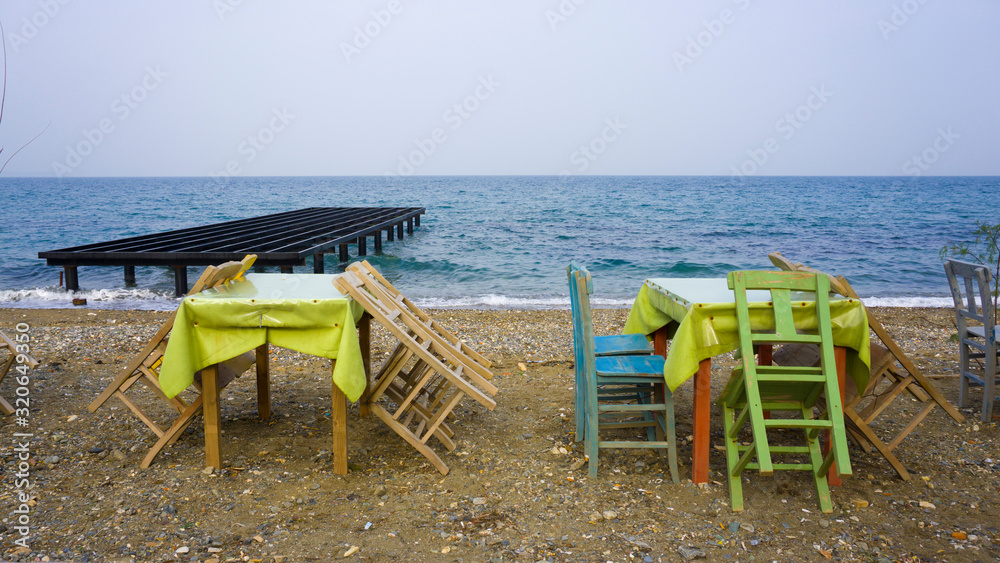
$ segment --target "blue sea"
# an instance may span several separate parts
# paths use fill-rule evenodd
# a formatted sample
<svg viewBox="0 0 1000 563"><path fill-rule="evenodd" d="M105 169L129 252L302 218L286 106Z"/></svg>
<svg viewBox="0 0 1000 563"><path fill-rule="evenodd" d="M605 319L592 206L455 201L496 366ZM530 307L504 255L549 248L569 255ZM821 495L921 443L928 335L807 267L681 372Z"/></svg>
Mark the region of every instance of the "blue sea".
<svg viewBox="0 0 1000 563"><path fill-rule="evenodd" d="M772 269L766 254L780 250L787 258L847 277L869 305L950 306L939 250L947 242L970 241L977 220L1000 224L1000 177L678 177L477 176L471 177L314 177L206 178L0 178L0 307L46 308L71 306L71 297L85 297L92 308L175 309L172 272L167 268L136 268L137 286L126 287L119 267L80 267L80 295L71 295L59 288L60 268L46 266L36 253L85 244L315 206L423 206L427 211L413 236L385 244L382 255L367 257L397 286L422 306L462 308L568 308L565 267L572 259L588 267L594 276L596 305L628 308L646 277L714 277L735 269ZM327 256L327 272L340 270L335 256ZM190 268L189 279L196 278L201 268Z"/></svg>

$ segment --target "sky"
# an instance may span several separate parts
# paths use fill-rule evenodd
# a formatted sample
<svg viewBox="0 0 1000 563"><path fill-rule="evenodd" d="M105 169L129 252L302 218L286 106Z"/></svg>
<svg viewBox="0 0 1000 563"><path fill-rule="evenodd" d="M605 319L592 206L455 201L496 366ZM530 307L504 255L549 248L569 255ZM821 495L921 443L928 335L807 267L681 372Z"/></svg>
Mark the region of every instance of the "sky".
<svg viewBox="0 0 1000 563"><path fill-rule="evenodd" d="M0 164L37 136L5 165L3 176L44 176L545 175L1000 175L1000 33L1000 4L994 0L707 0L375 0L327 1L315 0L4 0L0 8L6 51L6 94L0 129Z"/></svg>

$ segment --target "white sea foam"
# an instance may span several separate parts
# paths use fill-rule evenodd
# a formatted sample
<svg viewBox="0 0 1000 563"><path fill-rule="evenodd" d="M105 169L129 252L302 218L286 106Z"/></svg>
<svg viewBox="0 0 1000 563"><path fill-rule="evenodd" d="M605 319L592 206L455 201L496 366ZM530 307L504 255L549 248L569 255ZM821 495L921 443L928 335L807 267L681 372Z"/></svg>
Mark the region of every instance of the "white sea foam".
<svg viewBox="0 0 1000 563"><path fill-rule="evenodd" d="M73 299L87 299L87 308L102 309L172 310L177 307L178 301L172 294L156 292L148 289L130 288L84 290L71 292L58 287L47 287L17 290L0 290L0 307L11 308L36 308L40 309L59 308L73 308Z"/></svg>
<svg viewBox="0 0 1000 563"><path fill-rule="evenodd" d="M168 292L137 288L99 289L69 292L57 287L46 287L20 290L0 290L0 308L73 308L73 298L86 298L88 308L101 309L174 310L180 301ZM482 294L473 296L445 298L431 297L415 297L414 301L421 307L436 309L569 309L569 300L567 296L539 296L525 297L496 294ZM891 307L952 307L951 297L913 296L895 297L864 297L863 302L868 306ZM631 308L633 299L593 298L592 305L599 308Z"/></svg>

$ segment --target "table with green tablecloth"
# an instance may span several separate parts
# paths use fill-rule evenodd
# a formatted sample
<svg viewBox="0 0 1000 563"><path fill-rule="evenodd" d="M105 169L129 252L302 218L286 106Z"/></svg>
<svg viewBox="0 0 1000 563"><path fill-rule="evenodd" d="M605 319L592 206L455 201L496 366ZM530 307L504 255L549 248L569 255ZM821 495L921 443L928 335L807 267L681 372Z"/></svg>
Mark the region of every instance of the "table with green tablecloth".
<svg viewBox="0 0 1000 563"><path fill-rule="evenodd" d="M737 349L739 345L734 294L724 278L650 278L642 285L624 327L625 334L643 334L653 338L655 351L666 357L664 373L666 383L672 391L694 376L694 435L692 471L694 483L707 482L708 472L711 358ZM854 380L858 389L865 389L869 373L869 332L865 310L860 300L831 297L830 306L833 337L837 351L839 372L849 374ZM817 327L812 295L792 293L793 315L797 330L809 330ZM773 317L770 313L770 294L766 291L747 291L752 322L773 327ZM669 353L666 343L670 339Z"/></svg>
<svg viewBox="0 0 1000 563"><path fill-rule="evenodd" d="M169 339L159 377L160 386L167 397L173 397L192 384L195 372L201 371L207 464L218 468L222 463L219 443L218 364L257 348L258 391L262 417L267 417L269 406L267 348L268 344L332 359L332 380L335 471L346 474L346 400L355 401L361 396L367 383L366 364L368 353L367 317L359 304L337 291L333 284L334 275L308 274L246 274L246 278L184 298L179 308ZM361 322L362 334L357 333Z"/></svg>

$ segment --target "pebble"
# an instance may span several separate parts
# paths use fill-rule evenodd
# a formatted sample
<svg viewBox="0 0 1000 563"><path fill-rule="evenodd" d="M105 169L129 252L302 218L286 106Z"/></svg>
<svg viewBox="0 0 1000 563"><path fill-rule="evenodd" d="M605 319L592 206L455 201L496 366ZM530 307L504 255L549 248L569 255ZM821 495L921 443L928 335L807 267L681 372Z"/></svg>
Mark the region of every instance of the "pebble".
<svg viewBox="0 0 1000 563"><path fill-rule="evenodd" d="M487 501L486 498L482 497L476 497L472 499L473 504L476 505L485 505Z"/></svg>
<svg viewBox="0 0 1000 563"><path fill-rule="evenodd" d="M604 510L602 514L603 518L606 520L612 520L618 517L618 513L612 510Z"/></svg>
<svg viewBox="0 0 1000 563"><path fill-rule="evenodd" d="M707 557L706 553L700 548L693 546L687 546L683 545L678 547L677 551L685 560L689 561L697 559L702 559Z"/></svg>
<svg viewBox="0 0 1000 563"><path fill-rule="evenodd" d="M358 546L352 546L348 549L347 549L343 555L344 558L349 557L357 553L360 549Z"/></svg>
<svg viewBox="0 0 1000 563"><path fill-rule="evenodd" d="M175 551L176 554L185 554L190 552L190 547L186 546L178 547Z"/></svg>
<svg viewBox="0 0 1000 563"><path fill-rule="evenodd" d="M94 454L98 454L104 451L105 451L103 447L95 446L88 449L88 453Z"/></svg>
<svg viewBox="0 0 1000 563"><path fill-rule="evenodd" d="M826 519L821 518L818 522L819 526L822 528L828 528L830 525L830 521Z"/></svg>

